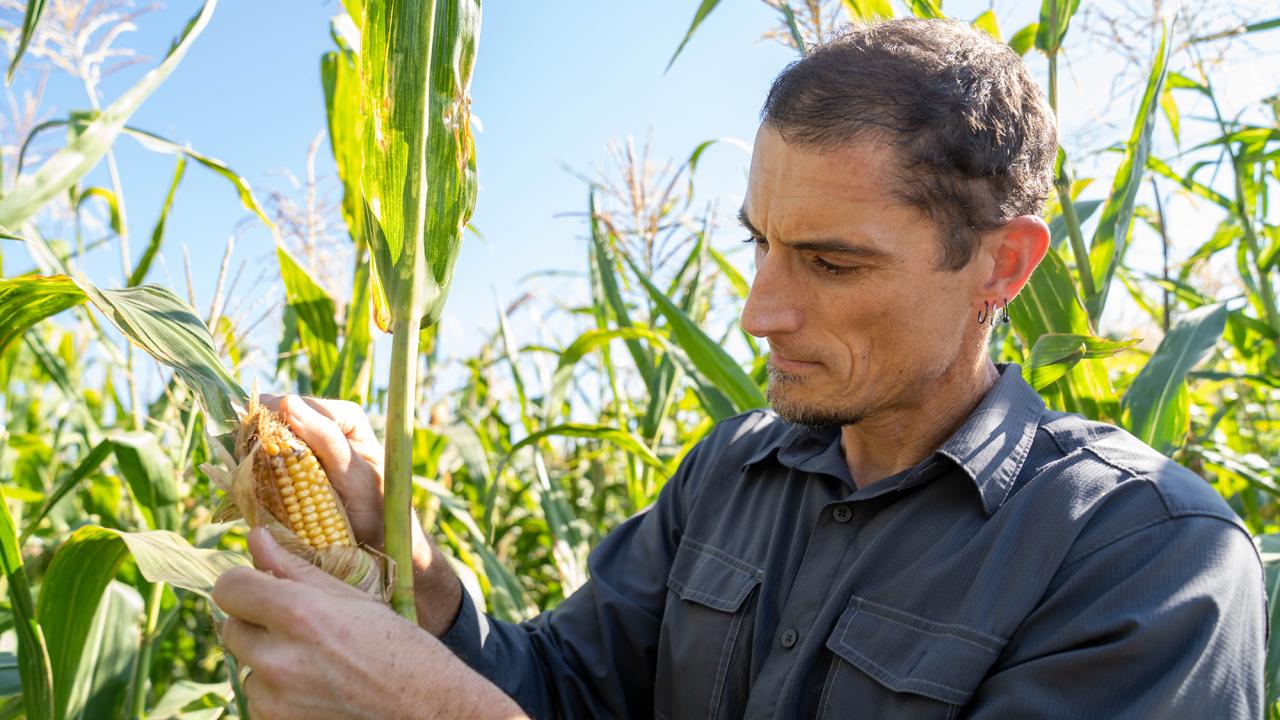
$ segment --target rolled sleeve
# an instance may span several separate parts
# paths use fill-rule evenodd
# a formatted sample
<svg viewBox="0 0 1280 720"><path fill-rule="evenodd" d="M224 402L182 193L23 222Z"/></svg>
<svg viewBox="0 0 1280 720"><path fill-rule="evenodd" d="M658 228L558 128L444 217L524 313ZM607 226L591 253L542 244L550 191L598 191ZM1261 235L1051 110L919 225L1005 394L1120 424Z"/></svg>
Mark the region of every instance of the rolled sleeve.
<svg viewBox="0 0 1280 720"><path fill-rule="evenodd" d="M1122 536L1064 567L1040 605L1024 622L1009 643L995 671L983 682L964 716L976 719L1020 717L1164 718L1168 717L1240 719L1262 717L1266 619L1265 597L1257 552L1243 530L1225 519L1208 516L1185 516L1166 519Z"/></svg>

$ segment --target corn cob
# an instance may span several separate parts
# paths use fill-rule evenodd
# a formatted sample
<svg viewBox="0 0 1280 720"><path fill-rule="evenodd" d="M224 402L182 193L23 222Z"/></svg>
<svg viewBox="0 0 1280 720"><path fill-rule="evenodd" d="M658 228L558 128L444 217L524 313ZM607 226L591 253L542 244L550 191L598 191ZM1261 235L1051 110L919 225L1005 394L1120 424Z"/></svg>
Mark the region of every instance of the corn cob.
<svg viewBox="0 0 1280 720"><path fill-rule="evenodd" d="M295 436L276 414L260 406L246 418L242 427L241 438L245 453L252 453L255 488L259 500L277 520L316 551L332 546L356 545L349 521L328 477L309 447Z"/></svg>
<svg viewBox="0 0 1280 720"><path fill-rule="evenodd" d="M221 462L200 466L227 494L222 506L215 515L215 520L245 519L251 527L265 526L280 545L335 577L386 601L395 578L394 562L381 553L358 545L340 498L312 450L291 431L280 416L251 399L235 440L234 457L219 441L210 442Z"/></svg>

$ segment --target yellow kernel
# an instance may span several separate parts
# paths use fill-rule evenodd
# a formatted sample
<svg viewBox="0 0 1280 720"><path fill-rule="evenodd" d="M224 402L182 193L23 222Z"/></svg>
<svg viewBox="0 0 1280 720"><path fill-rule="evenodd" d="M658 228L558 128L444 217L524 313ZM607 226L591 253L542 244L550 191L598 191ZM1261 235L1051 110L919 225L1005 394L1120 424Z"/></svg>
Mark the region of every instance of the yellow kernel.
<svg viewBox="0 0 1280 720"><path fill-rule="evenodd" d="M288 521L292 524L296 524L300 522L302 518L301 513L297 512L290 512L288 515Z"/></svg>
<svg viewBox="0 0 1280 720"><path fill-rule="evenodd" d="M293 486L289 485L281 485L279 491L282 497L288 497L294 495L296 491Z"/></svg>
<svg viewBox="0 0 1280 720"><path fill-rule="evenodd" d="M309 512L304 512L303 517L304 521L309 524L313 523L318 522L318 515L313 511Z"/></svg>

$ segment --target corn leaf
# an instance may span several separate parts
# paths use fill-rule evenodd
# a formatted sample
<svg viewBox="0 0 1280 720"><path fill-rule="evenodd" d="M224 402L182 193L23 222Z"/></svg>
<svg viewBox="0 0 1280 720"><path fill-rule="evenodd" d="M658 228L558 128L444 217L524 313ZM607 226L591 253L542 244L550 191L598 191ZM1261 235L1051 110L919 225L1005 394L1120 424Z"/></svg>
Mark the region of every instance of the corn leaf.
<svg viewBox="0 0 1280 720"><path fill-rule="evenodd" d="M675 344L681 348L695 367L729 399L738 413L765 406L767 402L759 387L718 343L705 334L692 319L656 287L631 260L626 259L634 273L648 292L658 310L668 321Z"/></svg>
<svg viewBox="0 0 1280 720"><path fill-rule="evenodd" d="M1280 28L1280 17L1276 17L1268 20L1251 23L1235 27L1225 31L1204 36L1195 37L1190 42L1196 43L1211 41L1228 37Z"/></svg>
<svg viewBox="0 0 1280 720"><path fill-rule="evenodd" d="M77 212L81 210L86 202L95 198L103 201L108 205L110 226L117 235L123 235L123 230L118 200L113 192L105 188L95 186L86 189L80 194L75 203Z"/></svg>
<svg viewBox="0 0 1280 720"><path fill-rule="evenodd" d="M1029 364L1022 368L1024 379L1037 390L1044 388L1068 373L1080 360L1106 358L1130 348L1138 343L1139 339L1116 341L1086 335L1049 333L1040 335L1031 351Z"/></svg>
<svg viewBox="0 0 1280 720"><path fill-rule="evenodd" d="M78 278L76 283L101 313L134 344L152 356L156 361L173 369L199 399L210 433L220 435L229 432L239 424L234 404L247 402L247 394L222 365L207 327L190 306L167 289L150 285L118 290L100 290L86 279Z"/></svg>
<svg viewBox="0 0 1280 720"><path fill-rule="evenodd" d="M1049 55L1054 55L1059 51L1071 20L1078 9L1080 0L1042 0L1039 21L1035 38L1035 47Z"/></svg>
<svg viewBox="0 0 1280 720"><path fill-rule="evenodd" d="M543 425L550 425L559 414L567 393L568 387L573 378L573 372L579 361L587 354L600 347L607 347L609 343L616 339L646 339L658 345L665 344L665 338L645 328L629 327L609 330L590 330L582 334L561 352L543 408Z"/></svg>
<svg viewBox="0 0 1280 720"><path fill-rule="evenodd" d="M337 358L337 364L330 377L329 384L325 391L326 396L353 401L362 405L366 404L372 369L372 335L370 326L372 289L369 264L366 260L357 265L354 275L352 300L347 308L342 345Z"/></svg>
<svg viewBox="0 0 1280 720"><path fill-rule="evenodd" d="M1034 348L1036 341L1043 335L1052 333L1093 336L1088 316L1081 303L1070 272L1057 252L1049 251L1016 299L1009 304L1009 314L1014 330L1026 345ZM1097 361L1083 360L1071 369L1059 382L1045 387L1046 401L1070 412L1078 412L1089 417L1110 417L1114 414L1111 407L1117 401L1104 368L1098 367Z"/></svg>
<svg viewBox="0 0 1280 720"><path fill-rule="evenodd" d="M200 12L193 17L161 63L92 120L73 140L47 160L34 174L21 176L12 192L0 199L0 227L18 228L53 198L64 192L92 169L108 151L129 118L174 70L208 22L216 5L216 0L206 0Z"/></svg>
<svg viewBox="0 0 1280 720"><path fill-rule="evenodd" d="M889 19L894 18L894 10L890 0L843 0L842 4L851 20L866 20Z"/></svg>
<svg viewBox="0 0 1280 720"><path fill-rule="evenodd" d="M168 217L176 192L185 172L186 160L185 156L179 156L176 165L173 178L161 207L160 213L152 232L151 238L142 256L134 268L126 284L130 287L140 285L145 278L161 246Z"/></svg>
<svg viewBox="0 0 1280 720"><path fill-rule="evenodd" d="M397 318L433 325L442 311L462 235L474 206L477 185L468 93L476 52L480 15L479 0L390 0L366 5L360 59L363 82L363 160L360 185L363 194L364 230L375 272L387 300L393 326Z"/></svg>
<svg viewBox="0 0 1280 720"><path fill-rule="evenodd" d="M1129 139L1126 144L1124 157L1115 177L1091 244L1089 262L1095 282L1095 294L1085 299L1090 316L1096 324L1106 303L1112 279L1125 254L1132 225L1136 197L1148 163L1159 98L1162 91L1171 48L1167 40L1167 32L1162 30L1161 40Z"/></svg>
<svg viewBox="0 0 1280 720"><path fill-rule="evenodd" d="M180 529L181 517L179 506L180 495L176 470L154 436L144 430L125 433L117 433L110 436L116 458L117 467L125 478L140 509L152 529L175 531Z"/></svg>
<svg viewBox="0 0 1280 720"><path fill-rule="evenodd" d="M1147 444L1167 454L1181 447L1188 431L1189 415L1185 379L1187 374L1209 356L1224 330L1227 314L1225 303L1202 306L1188 313L1174 324L1150 359L1135 378L1122 399L1126 427Z"/></svg>
<svg viewBox="0 0 1280 720"><path fill-rule="evenodd" d="M0 353L4 352L14 340L22 336L26 331L45 319L84 302L85 296L69 277L62 275L49 276L26 275L14 278L0 279Z"/></svg>
<svg viewBox="0 0 1280 720"><path fill-rule="evenodd" d="M1030 23L1015 33L1010 39L1008 43L1011 49L1020 56L1025 56L1030 49L1035 46L1035 40L1039 33L1039 23Z"/></svg>
<svg viewBox="0 0 1280 720"><path fill-rule="evenodd" d="M1001 32L996 14L993 10L988 9L978 16L972 23L973 26L982 30L994 39L1003 43L1003 37Z"/></svg>
<svg viewBox="0 0 1280 720"><path fill-rule="evenodd" d="M35 34L46 5L46 0L27 0L24 15L19 44L11 60L6 75L6 86L11 85L19 65Z"/></svg>
<svg viewBox="0 0 1280 720"><path fill-rule="evenodd" d="M55 700L52 667L42 626L38 621L27 572L22 560L15 523L5 500L0 497L0 567L6 578L17 643L17 651L26 717L32 720L50 720L55 717Z"/></svg>
<svg viewBox="0 0 1280 720"><path fill-rule="evenodd" d="M85 688L76 687L75 681L80 675L81 660L89 643L91 629L105 590L128 554L127 549L111 530L89 525L76 530L56 553L41 586L38 614L45 629L56 694L56 716L62 718L77 715L83 708ZM71 702L76 694L78 707Z"/></svg>
<svg viewBox="0 0 1280 720"><path fill-rule="evenodd" d="M1280 627L1280 532L1255 536L1254 540L1260 555L1264 573L1265 590L1268 601L1268 627ZM1265 694L1269 704L1273 705L1280 694L1280 633L1270 633L1267 643L1264 678Z"/></svg>
<svg viewBox="0 0 1280 720"><path fill-rule="evenodd" d="M588 199L594 263L593 268L593 279L599 283L603 295L618 327L623 328L632 327L628 307L621 294L615 269L617 262L614 254L606 239L595 211L595 195L592 191ZM636 339L626 339L626 345L639 372L650 392L654 393L654 361L645 346Z"/></svg>
<svg viewBox="0 0 1280 720"><path fill-rule="evenodd" d="M946 17L941 8L941 0L908 0L908 5L913 14L917 17L932 19L941 19Z"/></svg>
<svg viewBox="0 0 1280 720"><path fill-rule="evenodd" d="M702 0L686 33L665 68L663 72L669 71L676 59L683 50L696 30L706 18L715 8L719 4L719 0Z"/></svg>
<svg viewBox="0 0 1280 720"><path fill-rule="evenodd" d="M107 587L89 630L87 638L88 643L82 656L77 676L73 680L74 689L68 703L68 718L79 720L113 720L119 718L131 684L132 674L139 652L141 629L138 622L144 611L145 605L138 591L129 585L113 580Z"/></svg>
<svg viewBox="0 0 1280 720"><path fill-rule="evenodd" d="M26 521L26 526L20 539L23 543L31 535L53 507L69 492L74 489L100 467L102 463L114 448L110 440L103 440L93 447L69 474L65 476L43 500L40 506Z"/></svg>
<svg viewBox="0 0 1280 720"><path fill-rule="evenodd" d="M300 340L307 353L311 372L312 387L323 388L328 384L338 359L338 332L336 320L336 303L297 261L282 243L277 243L277 257L288 304L299 320L298 330Z"/></svg>
<svg viewBox="0 0 1280 720"><path fill-rule="evenodd" d="M194 547L178 534L172 532L159 530L140 532L129 532L97 528L115 534L128 548L142 575L152 583L160 582L197 593L208 598L217 579L222 573L234 567L250 565L250 561L239 553Z"/></svg>
<svg viewBox="0 0 1280 720"><path fill-rule="evenodd" d="M338 175L343 187L341 211L351 236L358 245L364 242L360 223L363 219L360 188L361 161L363 146L360 106L360 83L358 58L353 50L341 50L327 53L322 57L321 73L330 143Z"/></svg>

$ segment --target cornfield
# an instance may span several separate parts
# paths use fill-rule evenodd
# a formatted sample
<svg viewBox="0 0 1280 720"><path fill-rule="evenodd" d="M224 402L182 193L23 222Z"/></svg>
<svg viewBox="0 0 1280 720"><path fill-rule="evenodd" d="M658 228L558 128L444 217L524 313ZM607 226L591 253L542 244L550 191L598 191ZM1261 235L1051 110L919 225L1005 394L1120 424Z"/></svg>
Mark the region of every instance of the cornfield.
<svg viewBox="0 0 1280 720"><path fill-rule="evenodd" d="M78 13L118 14L120 3L8 1L9 80L38 63L82 82L92 109L32 125L5 147L1 187L0 376L3 380L0 528L0 718L211 718L245 716L234 660L219 645L210 590L220 572L247 563L245 523L216 514L228 495L216 469L229 458L253 388L345 399L366 408L387 447L387 556L407 568L408 526L415 514L449 555L472 596L495 617L518 622L553 607L586 581L588 549L620 522L649 505L683 458L718 421L763 405L768 350L735 323L751 281L719 238L714 203L701 212L692 177L710 139L667 174L655 175L630 145L616 150L620 178L591 179L582 189L588 295L569 303L516 290L519 301L499 308L480 350L446 364L437 328L477 191L477 160L467 93L480 35L480 0L344 0L320 68L328 141L340 182L345 265L327 273L282 228L309 219L272 211L228 162L130 124L135 113L182 61L214 15L216 0L206 0L163 57L118 98L99 98L100 67L112 49L70 62L75 36L52 25ZM1280 94L1227 106L1215 58L1224 46L1280 33L1280 16L1223 24L1156 5L1142 20L1143 42L1126 46L1137 69L1128 128L1096 157L1068 144L1058 152L1056 191L1045 212L1054 244L989 346L993 360L1017 363L1050 406L1117 424L1199 474L1224 497L1254 533L1266 566L1273 630L1280 622L1280 403L1280 223L1269 189L1280 182ZM224 260L213 301L203 314L171 288L149 283L172 201L187 172L213 172L272 235L284 307L271 316L275 347L262 348L258 307L237 315ZM841 23L899 16L947 17L941 2L766 0L778 22L758 32L801 53L838 32ZM1006 29L994 10L962 19L1006 42L1047 80L1047 97L1058 112L1059 61L1082 33L1080 0L1044 0L1037 23ZM169 193L148 235L127 211L112 148L124 135L175 162ZM119 251L125 286L100 288L82 270L88 247L80 224L106 206L104 244ZM574 333L568 343L520 345L509 316L528 307ZM673 65L713 15L719 0L700 0L689 18L671 18ZM1266 674L1269 715L1280 719L1280 641L1273 631ZM1188 209L1215 222L1211 234L1192 238L1166 219ZM401 614L413 614L411 573L387 593ZM390 372L381 376L373 347L380 332L393 333ZM1131 327L1102 329L1104 312L1130 308ZM50 139L65 136L59 148L33 159L32 138ZM87 186L84 179L102 163L110 169L107 185ZM163 387L149 397L140 379L159 369ZM1161 248L1159 262L1129 252L1138 243ZM274 356L265 373L247 364L265 350ZM314 531L319 548L347 536ZM1109 174L1090 178L1075 169L1097 166Z"/></svg>

